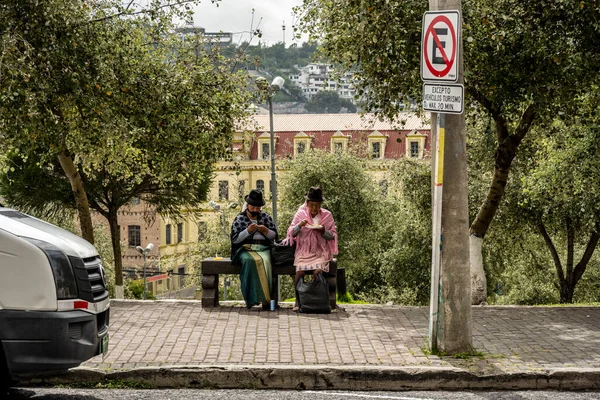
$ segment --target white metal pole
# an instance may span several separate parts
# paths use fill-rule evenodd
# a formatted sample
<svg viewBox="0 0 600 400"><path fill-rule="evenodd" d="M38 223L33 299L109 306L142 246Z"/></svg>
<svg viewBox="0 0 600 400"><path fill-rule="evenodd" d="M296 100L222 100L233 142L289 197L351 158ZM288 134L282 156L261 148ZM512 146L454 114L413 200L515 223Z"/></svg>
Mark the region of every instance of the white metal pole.
<svg viewBox="0 0 600 400"><path fill-rule="evenodd" d="M271 176L272 204L273 222L277 228L277 187L275 165L275 152L274 137L273 118L272 95L269 95L268 99L269 103L270 123L270 138Z"/></svg>
<svg viewBox="0 0 600 400"><path fill-rule="evenodd" d="M430 314L429 335L430 343L432 351L438 352L439 309L441 285L441 253L443 240L442 233L442 204L443 182L444 158L444 148L445 118L443 113L437 113L437 131L435 149L436 147L435 167L433 216L432 235L432 253L431 276Z"/></svg>
<svg viewBox="0 0 600 400"><path fill-rule="evenodd" d="M270 124L270 145L271 167L271 180L272 202L273 223L278 230L277 209L277 184L276 180L275 159L275 149L274 138L273 117L272 94L269 94L268 99L269 104ZM280 277L278 274L277 279L278 286L277 291L277 298L280 302Z"/></svg>
<svg viewBox="0 0 600 400"><path fill-rule="evenodd" d="M143 300L146 300L146 255L145 250L143 254L144 259L143 272Z"/></svg>

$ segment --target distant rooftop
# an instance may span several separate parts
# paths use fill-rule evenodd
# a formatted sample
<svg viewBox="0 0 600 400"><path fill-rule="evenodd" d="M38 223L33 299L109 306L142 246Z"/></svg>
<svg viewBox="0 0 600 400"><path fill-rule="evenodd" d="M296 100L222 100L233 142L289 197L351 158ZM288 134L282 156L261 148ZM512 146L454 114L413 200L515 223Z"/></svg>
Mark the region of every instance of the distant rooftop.
<svg viewBox="0 0 600 400"><path fill-rule="evenodd" d="M430 130L429 113L422 118L410 113L405 113L399 114L398 123L392 124L387 121L380 121L372 114L354 114L349 113L345 114L273 114L273 120L274 132L323 131L352 130ZM270 122L268 114L251 115L259 126L259 130L270 131Z"/></svg>

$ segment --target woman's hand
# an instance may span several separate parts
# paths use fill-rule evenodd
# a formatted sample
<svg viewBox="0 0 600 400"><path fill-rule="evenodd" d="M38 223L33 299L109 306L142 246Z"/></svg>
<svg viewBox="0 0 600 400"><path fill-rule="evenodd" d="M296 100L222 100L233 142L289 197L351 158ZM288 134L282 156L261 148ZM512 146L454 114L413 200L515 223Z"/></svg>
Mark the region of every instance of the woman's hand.
<svg viewBox="0 0 600 400"><path fill-rule="evenodd" d="M305 219L301 221L298 225L301 227L303 227L307 225L308 223L309 222Z"/></svg>
<svg viewBox="0 0 600 400"><path fill-rule="evenodd" d="M258 225L257 230L258 228L258 231L264 235L267 235L268 233L268 228L266 226L262 225Z"/></svg>
<svg viewBox="0 0 600 400"><path fill-rule="evenodd" d="M248 228L247 227L249 233L253 233L258 229L258 225L254 223L253 223L249 225Z"/></svg>

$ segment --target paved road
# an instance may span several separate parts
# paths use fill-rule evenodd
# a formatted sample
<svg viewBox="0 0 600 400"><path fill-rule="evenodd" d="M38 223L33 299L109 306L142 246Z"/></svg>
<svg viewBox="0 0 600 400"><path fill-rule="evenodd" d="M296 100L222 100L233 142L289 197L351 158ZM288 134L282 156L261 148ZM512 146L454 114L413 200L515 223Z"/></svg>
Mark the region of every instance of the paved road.
<svg viewBox="0 0 600 400"><path fill-rule="evenodd" d="M417 307L346 305L330 315L305 315L291 312L291 304L273 312L234 306L203 309L198 301L112 301L111 306L111 342L108 354L94 358L83 365L115 378L130 378L132 372L137 372L140 380L150 380L156 386L195 382L195 386L232 387L234 381L246 386L258 382L259 387L293 388L392 389L391 380L397 387L419 389L435 386L442 388L483 388L491 382L505 381L505 386L486 386L521 388L600 388L600 307L473 307L473 344L483 356L466 360L427 354L428 307ZM79 371L88 374L86 379L99 378L88 371ZM183 375L194 373L200 376L187 377Z"/></svg>
<svg viewBox="0 0 600 400"><path fill-rule="evenodd" d="M306 391L220 390L175 389L163 390L134 390L112 389L70 389L66 388L52 389L37 388L16 390L5 400L175 400L312 400L596 400L600 398L600 392L568 392L546 391L522 391L456 392L351 392L329 391Z"/></svg>

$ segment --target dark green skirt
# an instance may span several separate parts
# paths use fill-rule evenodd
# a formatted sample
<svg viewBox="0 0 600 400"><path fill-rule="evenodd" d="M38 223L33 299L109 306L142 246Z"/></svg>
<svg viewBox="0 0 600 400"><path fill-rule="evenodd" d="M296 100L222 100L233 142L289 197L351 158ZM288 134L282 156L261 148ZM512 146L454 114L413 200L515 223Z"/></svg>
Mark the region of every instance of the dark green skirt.
<svg viewBox="0 0 600 400"><path fill-rule="evenodd" d="M272 271L270 255L270 247L263 245L244 245L236 251L232 258L232 263L238 263L242 266L240 275L241 285L241 289L247 308L251 308L252 306L271 301Z"/></svg>

